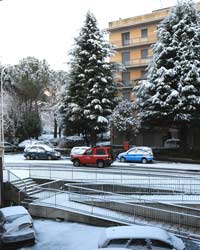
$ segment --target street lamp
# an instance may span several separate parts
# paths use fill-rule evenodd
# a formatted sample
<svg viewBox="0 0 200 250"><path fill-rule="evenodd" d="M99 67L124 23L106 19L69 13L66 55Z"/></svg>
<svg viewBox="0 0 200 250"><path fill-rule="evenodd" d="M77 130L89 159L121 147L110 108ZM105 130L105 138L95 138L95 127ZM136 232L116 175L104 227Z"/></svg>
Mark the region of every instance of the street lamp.
<svg viewBox="0 0 200 250"><path fill-rule="evenodd" d="M5 70L7 66L4 66L1 71L1 81L0 86L1 104L1 116L0 133L0 138L1 142L0 149L0 206L2 206L3 200L3 178L4 160L4 116L3 118L4 112L4 102L3 95L4 97L3 88L3 78L5 71Z"/></svg>

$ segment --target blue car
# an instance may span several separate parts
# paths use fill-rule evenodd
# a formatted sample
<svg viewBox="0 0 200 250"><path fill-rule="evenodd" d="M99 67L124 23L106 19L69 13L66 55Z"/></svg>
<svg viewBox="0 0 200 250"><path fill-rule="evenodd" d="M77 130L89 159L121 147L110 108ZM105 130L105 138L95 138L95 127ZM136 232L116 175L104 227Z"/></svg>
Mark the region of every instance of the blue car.
<svg viewBox="0 0 200 250"><path fill-rule="evenodd" d="M117 156L117 160L121 162L138 162L145 163L152 162L153 160L153 153L151 148L147 147L134 147L125 152L121 153Z"/></svg>

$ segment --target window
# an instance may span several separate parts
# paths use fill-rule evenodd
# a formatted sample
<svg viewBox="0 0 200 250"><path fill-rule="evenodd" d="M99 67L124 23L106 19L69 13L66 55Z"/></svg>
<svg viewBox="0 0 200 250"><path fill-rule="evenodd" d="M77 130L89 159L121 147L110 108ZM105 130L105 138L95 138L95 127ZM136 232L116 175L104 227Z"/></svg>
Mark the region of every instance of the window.
<svg viewBox="0 0 200 250"><path fill-rule="evenodd" d="M86 151L86 155L92 155L93 154L93 150L91 149L90 149Z"/></svg>
<svg viewBox="0 0 200 250"><path fill-rule="evenodd" d="M150 244L152 250L172 250L173 248L174 247L169 244L159 240L149 240Z"/></svg>
<svg viewBox="0 0 200 250"><path fill-rule="evenodd" d="M129 85L130 83L130 72L122 72L122 81L125 85Z"/></svg>
<svg viewBox="0 0 200 250"><path fill-rule="evenodd" d="M105 150L103 149L96 149L96 155L105 155Z"/></svg>
<svg viewBox="0 0 200 250"><path fill-rule="evenodd" d="M147 28L143 28L142 30L141 28L141 37L144 38L148 37L148 29Z"/></svg>
<svg viewBox="0 0 200 250"><path fill-rule="evenodd" d="M145 48L141 50L141 58L143 59L147 59L148 57L148 50L149 49Z"/></svg>
<svg viewBox="0 0 200 250"><path fill-rule="evenodd" d="M128 151L128 154L135 154L136 150L137 149L133 149L133 150Z"/></svg>
<svg viewBox="0 0 200 250"><path fill-rule="evenodd" d="M126 247L127 243L128 243L129 239L113 239L109 241L106 247L107 248L109 249L111 247Z"/></svg>
<svg viewBox="0 0 200 250"><path fill-rule="evenodd" d="M125 46L130 44L130 33L128 32L124 33L122 33L121 36L122 41L122 45Z"/></svg>
<svg viewBox="0 0 200 250"><path fill-rule="evenodd" d="M130 52L122 52L121 56L122 54L122 64L124 64L126 66L130 64Z"/></svg>
<svg viewBox="0 0 200 250"><path fill-rule="evenodd" d="M133 250L148 250L149 248L147 245L147 243L145 239L133 239L130 244L129 247Z"/></svg>

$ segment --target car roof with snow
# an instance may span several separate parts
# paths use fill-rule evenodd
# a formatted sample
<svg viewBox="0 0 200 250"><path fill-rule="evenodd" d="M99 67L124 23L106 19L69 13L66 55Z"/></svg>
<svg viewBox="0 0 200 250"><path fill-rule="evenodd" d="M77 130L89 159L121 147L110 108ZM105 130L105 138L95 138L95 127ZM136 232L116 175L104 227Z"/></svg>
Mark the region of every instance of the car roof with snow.
<svg viewBox="0 0 200 250"><path fill-rule="evenodd" d="M91 147L84 146L80 146L78 147L73 147L71 150L70 154L83 154L86 150L90 148Z"/></svg>
<svg viewBox="0 0 200 250"><path fill-rule="evenodd" d="M35 143L33 146L32 144L29 148L29 152L31 150L42 148L47 151L53 151L54 149L49 146L45 144L38 144L36 145Z"/></svg>
<svg viewBox="0 0 200 250"><path fill-rule="evenodd" d="M170 244L178 250L183 250L184 248L184 244L181 239L178 238L172 234L160 228L150 226L146 226L135 225L131 226L120 226L107 228L102 235L99 242L99 247L103 246L103 245L106 240L116 239L131 238L144 239L148 239L161 240L162 241Z"/></svg>
<svg viewBox="0 0 200 250"><path fill-rule="evenodd" d="M7 217L15 215L29 214L27 210L22 206L13 206L9 207L1 208L0 210L4 216L5 217Z"/></svg>

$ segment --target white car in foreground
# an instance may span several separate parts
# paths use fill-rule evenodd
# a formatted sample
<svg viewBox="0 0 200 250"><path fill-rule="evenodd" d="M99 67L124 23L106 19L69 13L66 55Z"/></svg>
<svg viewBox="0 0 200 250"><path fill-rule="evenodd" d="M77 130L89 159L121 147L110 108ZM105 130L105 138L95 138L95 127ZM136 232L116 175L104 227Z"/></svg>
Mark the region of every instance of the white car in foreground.
<svg viewBox="0 0 200 250"><path fill-rule="evenodd" d="M10 207L0 208L0 222L1 238L1 242L4 244L10 244L29 241L33 243L34 243L35 239L35 232L33 228L33 222L31 217L29 213L24 207L20 206L14 206Z"/></svg>
<svg viewBox="0 0 200 250"><path fill-rule="evenodd" d="M121 248L137 250L184 250L185 248L183 241L171 233L167 232L167 231L156 227L148 226L132 225L134 226L120 226L107 228L102 234L97 247L107 249L116 248Z"/></svg>

